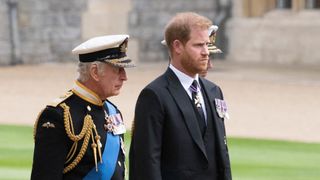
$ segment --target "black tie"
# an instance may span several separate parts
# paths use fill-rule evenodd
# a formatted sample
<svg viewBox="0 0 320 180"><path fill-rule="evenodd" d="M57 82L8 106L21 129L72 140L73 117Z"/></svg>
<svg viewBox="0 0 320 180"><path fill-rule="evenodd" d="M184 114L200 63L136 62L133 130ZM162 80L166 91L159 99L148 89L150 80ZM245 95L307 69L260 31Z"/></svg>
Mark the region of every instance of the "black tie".
<svg viewBox="0 0 320 180"><path fill-rule="evenodd" d="M204 114L200 100L200 95L199 97L200 90L198 84L198 83L195 79L190 87L190 89L192 96L192 100L195 105L198 112L200 116L200 118L198 122L199 124L200 129L202 133L203 136L206 128L205 119L205 118Z"/></svg>

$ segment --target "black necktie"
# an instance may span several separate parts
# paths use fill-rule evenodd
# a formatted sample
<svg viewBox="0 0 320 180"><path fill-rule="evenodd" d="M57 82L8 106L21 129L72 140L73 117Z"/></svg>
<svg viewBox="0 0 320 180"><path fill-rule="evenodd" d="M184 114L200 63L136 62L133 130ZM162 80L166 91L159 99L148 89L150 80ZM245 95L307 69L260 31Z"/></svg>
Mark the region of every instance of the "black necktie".
<svg viewBox="0 0 320 180"><path fill-rule="evenodd" d="M190 89L192 96L192 100L195 105L198 112L200 116L199 121L198 121L200 129L202 133L203 136L206 128L204 112L203 113L202 105L200 99L200 94L199 96L200 90L198 84L198 83L195 79L190 87Z"/></svg>

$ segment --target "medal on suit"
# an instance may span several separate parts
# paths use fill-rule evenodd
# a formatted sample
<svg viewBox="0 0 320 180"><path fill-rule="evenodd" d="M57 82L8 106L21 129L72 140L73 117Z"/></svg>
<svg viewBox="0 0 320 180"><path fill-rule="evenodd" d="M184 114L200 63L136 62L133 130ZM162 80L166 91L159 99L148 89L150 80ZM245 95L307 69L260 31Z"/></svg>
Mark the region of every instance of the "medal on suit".
<svg viewBox="0 0 320 180"><path fill-rule="evenodd" d="M215 102L216 110L220 118L224 118L229 119L229 115L228 115L226 102L223 100L215 98Z"/></svg>
<svg viewBox="0 0 320 180"><path fill-rule="evenodd" d="M201 104L200 100L199 93L195 96L195 98L194 102L197 108L201 108Z"/></svg>
<svg viewBox="0 0 320 180"><path fill-rule="evenodd" d="M124 134L126 131L126 129L123 121L120 114L119 113L109 116L105 111L105 124L104 126L106 131L111 132L115 135L117 135Z"/></svg>

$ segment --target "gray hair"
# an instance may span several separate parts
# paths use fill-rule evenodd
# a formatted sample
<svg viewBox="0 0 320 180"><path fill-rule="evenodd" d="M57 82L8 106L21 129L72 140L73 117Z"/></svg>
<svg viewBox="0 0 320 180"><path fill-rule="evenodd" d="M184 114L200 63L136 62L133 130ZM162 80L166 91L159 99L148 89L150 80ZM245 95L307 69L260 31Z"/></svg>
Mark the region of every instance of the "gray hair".
<svg viewBox="0 0 320 180"><path fill-rule="evenodd" d="M79 62L77 72L78 70L79 75L78 77L78 81L83 82L85 82L89 80L90 74L90 69L92 65L96 65L98 69L98 73L99 75L103 75L104 73L104 68L103 68L105 64L105 63L97 61L93 61L95 62L86 63L82 62Z"/></svg>

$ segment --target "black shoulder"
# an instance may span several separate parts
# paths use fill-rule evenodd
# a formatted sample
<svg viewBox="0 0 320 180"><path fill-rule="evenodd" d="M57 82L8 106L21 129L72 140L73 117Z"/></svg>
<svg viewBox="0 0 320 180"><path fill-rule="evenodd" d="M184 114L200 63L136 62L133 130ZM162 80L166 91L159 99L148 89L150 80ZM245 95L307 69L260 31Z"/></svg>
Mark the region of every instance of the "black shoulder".
<svg viewBox="0 0 320 180"><path fill-rule="evenodd" d="M41 129L50 129L63 128L63 112L61 108L59 107L46 106L39 114L34 125L34 138L36 135L38 130Z"/></svg>
<svg viewBox="0 0 320 180"><path fill-rule="evenodd" d="M216 84L214 82L210 81L205 78L199 77L202 82L205 86L208 86L218 88L220 89L220 87Z"/></svg>
<svg viewBox="0 0 320 180"><path fill-rule="evenodd" d="M219 94L219 97L220 95L222 99L223 97L223 93L221 87L216 84L204 78L200 77L200 79L206 90L215 94Z"/></svg>
<svg viewBox="0 0 320 180"><path fill-rule="evenodd" d="M73 95L73 92L71 91L67 91L66 93L53 100L53 101L48 104L48 106L56 107L63 102Z"/></svg>

